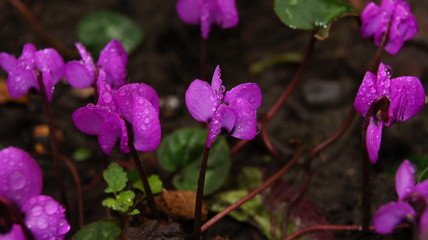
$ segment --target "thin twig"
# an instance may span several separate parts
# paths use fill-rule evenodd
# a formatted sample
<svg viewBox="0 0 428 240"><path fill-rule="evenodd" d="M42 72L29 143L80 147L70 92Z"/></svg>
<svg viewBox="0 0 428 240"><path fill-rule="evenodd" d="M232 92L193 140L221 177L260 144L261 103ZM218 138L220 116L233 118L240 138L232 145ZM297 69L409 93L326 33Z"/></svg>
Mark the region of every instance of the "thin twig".
<svg viewBox="0 0 428 240"><path fill-rule="evenodd" d="M238 208L243 204L257 195L273 184L277 180L281 177L296 163L299 158L303 153L305 149L301 145L298 149L290 161L267 180L263 184L253 191L246 196L234 203L219 213L209 220L202 226L201 231L204 232L210 227L228 214L234 210Z"/></svg>
<svg viewBox="0 0 428 240"><path fill-rule="evenodd" d="M77 51L66 47L61 44L52 37L51 36L40 22L28 7L20 0L7 0L10 4L14 6L27 20L39 36L49 45L58 50L61 54L71 58L75 58L79 56L78 55Z"/></svg>

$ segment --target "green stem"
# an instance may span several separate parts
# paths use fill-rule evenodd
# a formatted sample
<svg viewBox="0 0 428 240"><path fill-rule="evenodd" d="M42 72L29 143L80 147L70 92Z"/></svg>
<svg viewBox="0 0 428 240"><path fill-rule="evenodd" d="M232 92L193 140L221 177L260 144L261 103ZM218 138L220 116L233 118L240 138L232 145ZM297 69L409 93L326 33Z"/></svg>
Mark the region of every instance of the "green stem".
<svg viewBox="0 0 428 240"><path fill-rule="evenodd" d="M202 215L203 195L204 185L208 159L210 148L206 147L206 145L205 144L204 149L202 154L202 158L201 162L199 175L198 179L198 183L196 195L195 209L194 222L193 236L195 240L199 240L201 237L201 221Z"/></svg>

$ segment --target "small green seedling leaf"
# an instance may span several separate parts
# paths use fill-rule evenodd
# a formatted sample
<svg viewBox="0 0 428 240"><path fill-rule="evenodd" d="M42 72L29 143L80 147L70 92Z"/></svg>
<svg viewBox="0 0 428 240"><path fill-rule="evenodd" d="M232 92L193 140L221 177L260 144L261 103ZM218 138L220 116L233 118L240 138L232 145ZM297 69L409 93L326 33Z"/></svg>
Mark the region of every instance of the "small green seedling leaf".
<svg viewBox="0 0 428 240"><path fill-rule="evenodd" d="M282 22L291 28L305 30L324 30L328 28L328 25L340 17L349 14L357 13L355 9L347 4L339 0L275 0L274 10ZM319 35L326 37L327 31L322 31Z"/></svg>
<svg viewBox="0 0 428 240"><path fill-rule="evenodd" d="M103 176L108 185L106 189L105 190L106 193L115 193L123 190L126 186L127 179L127 175L123 168L121 167L116 163L111 163L105 171L104 170Z"/></svg>
<svg viewBox="0 0 428 240"><path fill-rule="evenodd" d="M139 26L126 16L117 12L109 11L99 11L101 12L96 12L89 15L84 18L79 22L77 31L79 40L92 52L97 56L103 48L110 40L115 39L119 40L127 51L129 53L135 50L138 45L143 41L143 34Z"/></svg>
<svg viewBox="0 0 428 240"><path fill-rule="evenodd" d="M73 159L78 162L82 162L88 160L92 155L92 151L87 148L82 147L77 149L76 149L73 154Z"/></svg>
<svg viewBox="0 0 428 240"><path fill-rule="evenodd" d="M118 237L121 232L121 231L120 227L113 223L105 221L97 221L86 225L77 232L71 239L74 240L113 240L117 237Z"/></svg>
<svg viewBox="0 0 428 240"><path fill-rule="evenodd" d="M108 198L103 200L101 204L105 207L108 207L116 211L120 212L124 214L128 211L131 206L133 206L135 197L135 193L131 191L122 191L117 195L115 199L113 198ZM133 210L131 213L134 212Z"/></svg>
<svg viewBox="0 0 428 240"><path fill-rule="evenodd" d="M161 192L162 192L163 186L163 184L158 175L151 175L148 179L148 180L150 187L151 190L153 194L157 194ZM133 183L133 187L145 193L144 187L143 187L141 179L139 179Z"/></svg>

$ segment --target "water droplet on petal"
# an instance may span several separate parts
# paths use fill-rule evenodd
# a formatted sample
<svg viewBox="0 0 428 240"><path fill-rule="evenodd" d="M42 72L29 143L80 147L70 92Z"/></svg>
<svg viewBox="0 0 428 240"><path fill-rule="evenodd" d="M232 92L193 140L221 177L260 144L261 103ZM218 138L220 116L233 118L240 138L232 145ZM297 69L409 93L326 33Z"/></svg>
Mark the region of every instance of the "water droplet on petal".
<svg viewBox="0 0 428 240"><path fill-rule="evenodd" d="M18 171L11 174L10 175L11 188L15 190L23 189L26 183L26 179L24 175L20 172L19 173Z"/></svg>
<svg viewBox="0 0 428 240"><path fill-rule="evenodd" d="M55 213L58 211L58 204L52 201L48 201L44 207L46 213L50 215L54 214Z"/></svg>
<svg viewBox="0 0 428 240"><path fill-rule="evenodd" d="M144 122L148 124L148 122L149 124L151 120L149 119L151 118L145 118Z"/></svg>

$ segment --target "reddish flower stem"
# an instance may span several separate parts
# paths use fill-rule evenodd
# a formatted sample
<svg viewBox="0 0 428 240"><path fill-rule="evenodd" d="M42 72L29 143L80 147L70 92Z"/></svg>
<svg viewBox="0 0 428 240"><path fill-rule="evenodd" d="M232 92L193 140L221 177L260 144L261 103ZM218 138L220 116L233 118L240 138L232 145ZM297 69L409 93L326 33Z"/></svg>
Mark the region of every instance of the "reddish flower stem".
<svg viewBox="0 0 428 240"><path fill-rule="evenodd" d="M157 210L156 204L154 198L154 197L149 184L147 175L142 162L138 155L138 153L135 148L133 140L134 139L134 135L133 133L131 124L125 120L129 139L128 144L133 158L141 179L146 194L146 198L152 214L156 219L160 219L159 213Z"/></svg>
<svg viewBox="0 0 428 240"><path fill-rule="evenodd" d="M210 227L228 214L234 210L238 208L243 204L273 184L277 180L285 174L297 161L304 151L304 147L299 147L298 149L290 161L280 169L260 186L254 190L246 196L234 203L219 213L209 220L202 226L201 231L204 232Z"/></svg>
<svg viewBox="0 0 428 240"><path fill-rule="evenodd" d="M285 238L284 240L292 240L297 238L301 236L302 235L316 231L361 231L363 230L363 226L359 225L317 225L313 226L307 227L296 232ZM396 229L408 228L410 226L407 224L401 224L396 227ZM369 226L368 229L372 231L374 230L374 226Z"/></svg>
<svg viewBox="0 0 428 240"><path fill-rule="evenodd" d="M202 213L203 199L203 195L204 185L208 159L210 148L206 147L206 145L204 145L204 149L202 154L202 158L201 162L197 188L195 205L194 226L193 232L193 236L195 240L199 240L201 237L201 223Z"/></svg>
<svg viewBox="0 0 428 240"><path fill-rule="evenodd" d="M207 69L207 40L202 37L201 36L200 43L200 68L201 80L206 81Z"/></svg>
<svg viewBox="0 0 428 240"><path fill-rule="evenodd" d="M24 16L30 24L31 26L42 39L49 45L58 50L61 54L71 58L75 58L79 56L78 55L77 51L66 47L62 45L52 37L50 35L45 28L36 17L28 7L20 0L7 0L8 2L18 10L20 14Z"/></svg>
<svg viewBox="0 0 428 240"><path fill-rule="evenodd" d="M279 110L291 94L297 85L303 73L306 69L313 52L315 45L317 39L313 37L312 33L310 39L305 52L304 58L300 65L299 69L297 71L294 75L291 81L280 96L264 116L261 122L261 128L264 129L270 120ZM231 150L231 154L234 155L248 143L248 140L240 140L233 146Z"/></svg>
<svg viewBox="0 0 428 240"><path fill-rule="evenodd" d="M40 93L44 101L44 105L45 115L48 121L49 134L49 138L51 147L52 157L54 162L55 174L57 179L61 200L62 204L64 205L65 209L68 209L68 203L63 176L63 173L61 161L59 157L58 142L55 132L54 122L52 114L51 109L50 103L47 97L45 87L43 83L43 77L40 71L36 69L34 69L38 82L40 90ZM67 217L68 215L68 220L70 220L70 214L68 211Z"/></svg>

